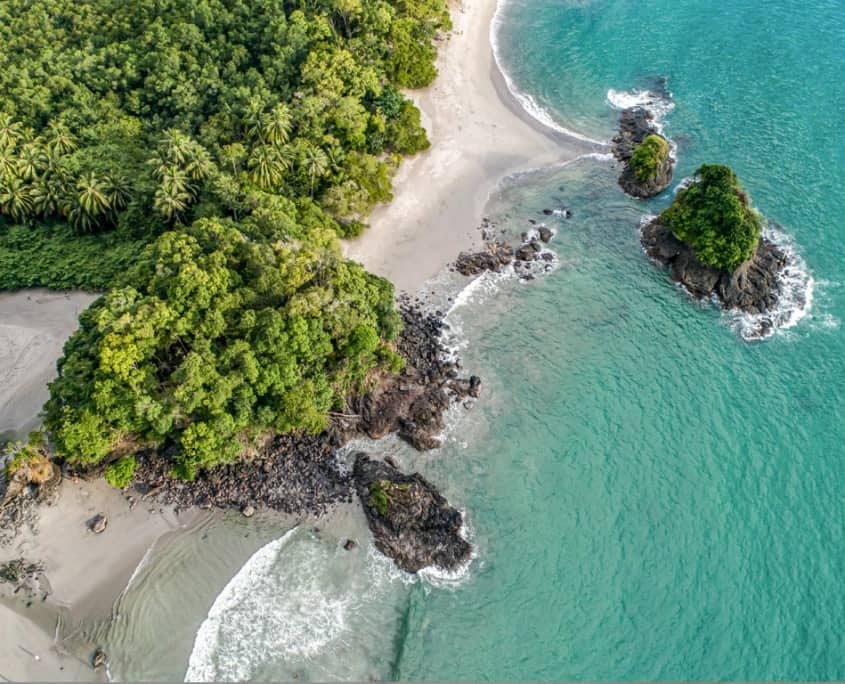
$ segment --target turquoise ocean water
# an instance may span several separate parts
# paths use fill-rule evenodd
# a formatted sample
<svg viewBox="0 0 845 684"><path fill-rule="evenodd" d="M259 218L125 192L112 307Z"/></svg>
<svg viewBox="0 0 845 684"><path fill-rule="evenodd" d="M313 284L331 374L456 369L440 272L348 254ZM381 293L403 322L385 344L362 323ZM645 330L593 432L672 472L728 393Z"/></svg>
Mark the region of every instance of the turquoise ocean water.
<svg viewBox="0 0 845 684"><path fill-rule="evenodd" d="M706 161L733 165L760 211L781 226L779 237L795 253L799 301L786 326L764 341L744 341L749 322L689 300L639 251L639 218L667 206L671 192L644 205L621 194L610 162L590 158L513 180L492 199L487 214L515 236L545 207L570 206L573 218L550 217L558 260L553 271L529 283L487 277L463 293L448 319L466 367L485 378L485 394L471 412L455 411L445 447L438 453L418 454L393 441L381 446L434 481L465 513L478 556L460 577L403 578L365 548L348 555L335 540L301 528L263 548L279 532L249 529L238 516L143 572L120 606L135 626L111 631L112 651L136 653L113 661L115 678L168 676L327 679L395 678L419 680L564 679L845 679L845 338L839 324L845 317L845 94L840 77L845 58L845 5L839 0L607 1L511 0L498 13L499 58L517 88L563 127L603 141L612 137L618 104L666 76L673 106L663 102L665 133L677 141L678 181ZM205 568L205 583L187 582L173 568ZM252 560L239 571L220 556L234 549ZM156 636L166 625L169 649ZM159 644L138 655L139 643Z"/></svg>

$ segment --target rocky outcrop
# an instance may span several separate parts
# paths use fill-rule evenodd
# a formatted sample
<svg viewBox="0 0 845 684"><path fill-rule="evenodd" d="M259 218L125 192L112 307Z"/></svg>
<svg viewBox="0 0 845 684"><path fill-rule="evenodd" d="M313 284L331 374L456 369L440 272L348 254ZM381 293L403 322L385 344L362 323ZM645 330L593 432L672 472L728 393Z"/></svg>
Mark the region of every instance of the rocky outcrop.
<svg viewBox="0 0 845 684"><path fill-rule="evenodd" d="M396 376L382 376L369 394L350 399L343 413L334 414L330 431L334 444L341 445L356 437L363 436L379 439L393 432L419 450L428 450L440 446L440 435L444 429L443 414L453 402L479 396L481 380L476 376L460 378L458 363L446 359L440 339L444 324L438 314L427 314L406 300L399 305L406 326L397 341L397 350L406 362L405 368Z"/></svg>
<svg viewBox="0 0 845 684"><path fill-rule="evenodd" d="M623 163L623 169L618 181L623 190L631 196L644 199L656 196L671 184L674 161L669 155L659 167L655 176L645 181L639 180L630 163L635 148L650 134L656 135L668 143L666 139L658 133L651 113L642 106L623 110L620 115L619 132L613 139L613 153L617 160Z"/></svg>
<svg viewBox="0 0 845 684"><path fill-rule="evenodd" d="M513 249L508 245L500 241L486 242L484 250L476 252L464 252L460 254L455 262L455 269L464 276L474 276L486 271L492 271L497 272L510 263L513 256Z"/></svg>
<svg viewBox="0 0 845 684"><path fill-rule="evenodd" d="M669 267L672 279L681 284L695 297L708 298L715 295L724 308L737 309L754 314L769 312L776 306L779 294L779 274L786 264L786 255L775 245L762 237L752 257L732 273L700 262L691 247L678 240L668 228L657 219L642 227L641 241L646 253L652 258Z"/></svg>
<svg viewBox="0 0 845 684"><path fill-rule="evenodd" d="M445 498L419 473L407 475L384 462L371 459L365 454L358 453L355 460L353 474L355 485L378 549L393 560L400 569L414 573L427 566L434 566L446 570L454 570L471 558L471 545L460 534L463 522L461 513L447 503Z"/></svg>
<svg viewBox="0 0 845 684"><path fill-rule="evenodd" d="M444 325L441 314L424 312L418 303L405 299L399 302L405 327L396 341L396 350L407 363L399 375L382 374L374 379L374 388L366 395L350 398L343 410L331 414L328 430L320 435L301 433L272 437L254 453L247 455L239 462L200 472L193 482L187 483L171 478L172 461L169 453L148 453L139 458L134 480L136 496L181 508L196 506L203 508L236 508L246 515L254 514L261 507L297 514L323 514L334 504L352 500L351 476L340 468L334 450L357 437L380 438L393 432L420 450L438 447L444 427L443 414L453 402L479 396L481 381L475 376L461 377L459 362L447 360L440 338Z"/></svg>
<svg viewBox="0 0 845 684"><path fill-rule="evenodd" d="M195 506L202 508L235 508L245 513L254 513L257 508L262 507L292 514L323 514L334 504L352 500L352 491L350 477L339 468L332 446L325 437L301 433L273 437L254 455L239 462L200 472L194 481L189 483L173 479L170 475L173 463L167 455L150 453L139 459L135 477L134 495L152 501L185 509Z"/></svg>
<svg viewBox="0 0 845 684"><path fill-rule="evenodd" d="M36 457L25 461L7 478L5 470L6 462L0 462L0 546L8 545L15 539L19 531L25 526L37 532L38 504L53 502L58 496L62 473L58 466L44 453L39 452Z"/></svg>

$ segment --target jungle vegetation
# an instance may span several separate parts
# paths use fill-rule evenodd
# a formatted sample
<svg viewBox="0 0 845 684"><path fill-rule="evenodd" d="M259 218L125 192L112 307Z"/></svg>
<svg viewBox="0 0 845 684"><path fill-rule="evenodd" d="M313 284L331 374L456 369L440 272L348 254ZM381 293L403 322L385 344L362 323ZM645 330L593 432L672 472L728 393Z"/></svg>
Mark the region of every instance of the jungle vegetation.
<svg viewBox="0 0 845 684"><path fill-rule="evenodd" d="M451 26L445 0L3 0L0 13L0 288L70 287L107 292L81 319L81 330L68 341L45 415L60 456L83 465L110 461L128 445L177 446L175 469L190 478L201 468L235 459L250 439L264 430L321 429L328 410L361 386L375 366L397 367L390 343L399 329L391 284L342 259L337 238L359 235L373 206L391 198L391 179L399 159L429 146L417 109L399 89L427 86L434 77L435 37Z"/></svg>
<svg viewBox="0 0 845 684"><path fill-rule="evenodd" d="M731 272L752 256L760 238L762 227L761 217L750 206L748 198L735 174L729 167L722 165L703 165L698 168L690 185L678 192L672 204L660 214L660 219L674 234L678 239L690 245L699 260L706 264Z"/></svg>
<svg viewBox="0 0 845 684"><path fill-rule="evenodd" d="M638 181L643 183L654 179L669 156L670 151L668 142L661 136L654 134L649 134L634 150L630 162Z"/></svg>

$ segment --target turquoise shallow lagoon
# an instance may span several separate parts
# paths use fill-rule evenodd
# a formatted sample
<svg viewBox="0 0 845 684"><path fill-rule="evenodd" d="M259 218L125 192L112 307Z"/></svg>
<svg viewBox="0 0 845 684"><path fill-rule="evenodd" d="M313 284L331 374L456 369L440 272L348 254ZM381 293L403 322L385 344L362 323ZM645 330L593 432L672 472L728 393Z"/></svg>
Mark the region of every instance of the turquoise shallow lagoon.
<svg viewBox="0 0 845 684"><path fill-rule="evenodd" d="M641 253L637 233L640 217L667 206L671 193L645 204L623 196L610 162L591 159L513 179L492 199L487 214L516 236L547 207L570 206L572 219L550 218L558 261L553 271L529 283L485 279L466 292L448 318L466 366L484 377L486 391L471 413L456 412L444 450L421 456L394 442L382 445L407 467L420 469L466 512L477 555L465 576L409 582L372 557L339 552L338 541L299 531L254 558L212 613L226 639L207 633L194 649L189 674L263 678L456 680L845 679L845 415L845 338L839 325L845 316L845 96L840 77L845 58L845 6L839 0L735 1L512 0L499 12L498 55L515 84L563 126L594 138L610 139L618 113L608 103L608 92L630 93L666 76L674 107L665 115L665 133L677 141L678 181L704 162L726 162L735 168L759 210L781 226L812 280L812 302L802 319L763 341L743 341L743 322L690 299ZM197 590L143 575L122 606L147 626L170 624L185 651L209 607L201 598L180 614L178 599ZM211 568L218 583L234 571L217 560L238 537L240 550L248 554L279 534L246 532L240 519L208 529L200 542L163 563ZM185 672L182 655L172 661L115 663L115 676L139 678ZM129 645L147 638L124 633L110 636Z"/></svg>

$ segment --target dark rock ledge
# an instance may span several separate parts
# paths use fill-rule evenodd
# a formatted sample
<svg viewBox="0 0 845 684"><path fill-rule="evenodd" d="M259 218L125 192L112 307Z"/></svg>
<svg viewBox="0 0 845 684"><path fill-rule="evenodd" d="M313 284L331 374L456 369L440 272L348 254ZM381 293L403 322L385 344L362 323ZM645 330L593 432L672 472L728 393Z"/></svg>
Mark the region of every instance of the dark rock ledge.
<svg viewBox="0 0 845 684"><path fill-rule="evenodd" d="M728 309L737 309L753 314L765 313L774 309L779 299L779 274L786 264L787 258L782 250L764 237L760 240L752 257L733 272L720 269L704 264L697 259L692 248L677 239L667 227L661 224L659 218L643 226L641 236L642 245L648 256L669 267L672 279L697 298L717 297L722 307Z"/></svg>
<svg viewBox="0 0 845 684"><path fill-rule="evenodd" d="M393 559L398 567L412 574L427 566L434 566L446 570L454 570L471 558L471 545L459 534L463 524L462 514L450 505L431 483L418 473L406 475L384 462L371 459L365 454L359 452L356 456L354 467L355 486L373 534L376 547L384 554Z"/></svg>

